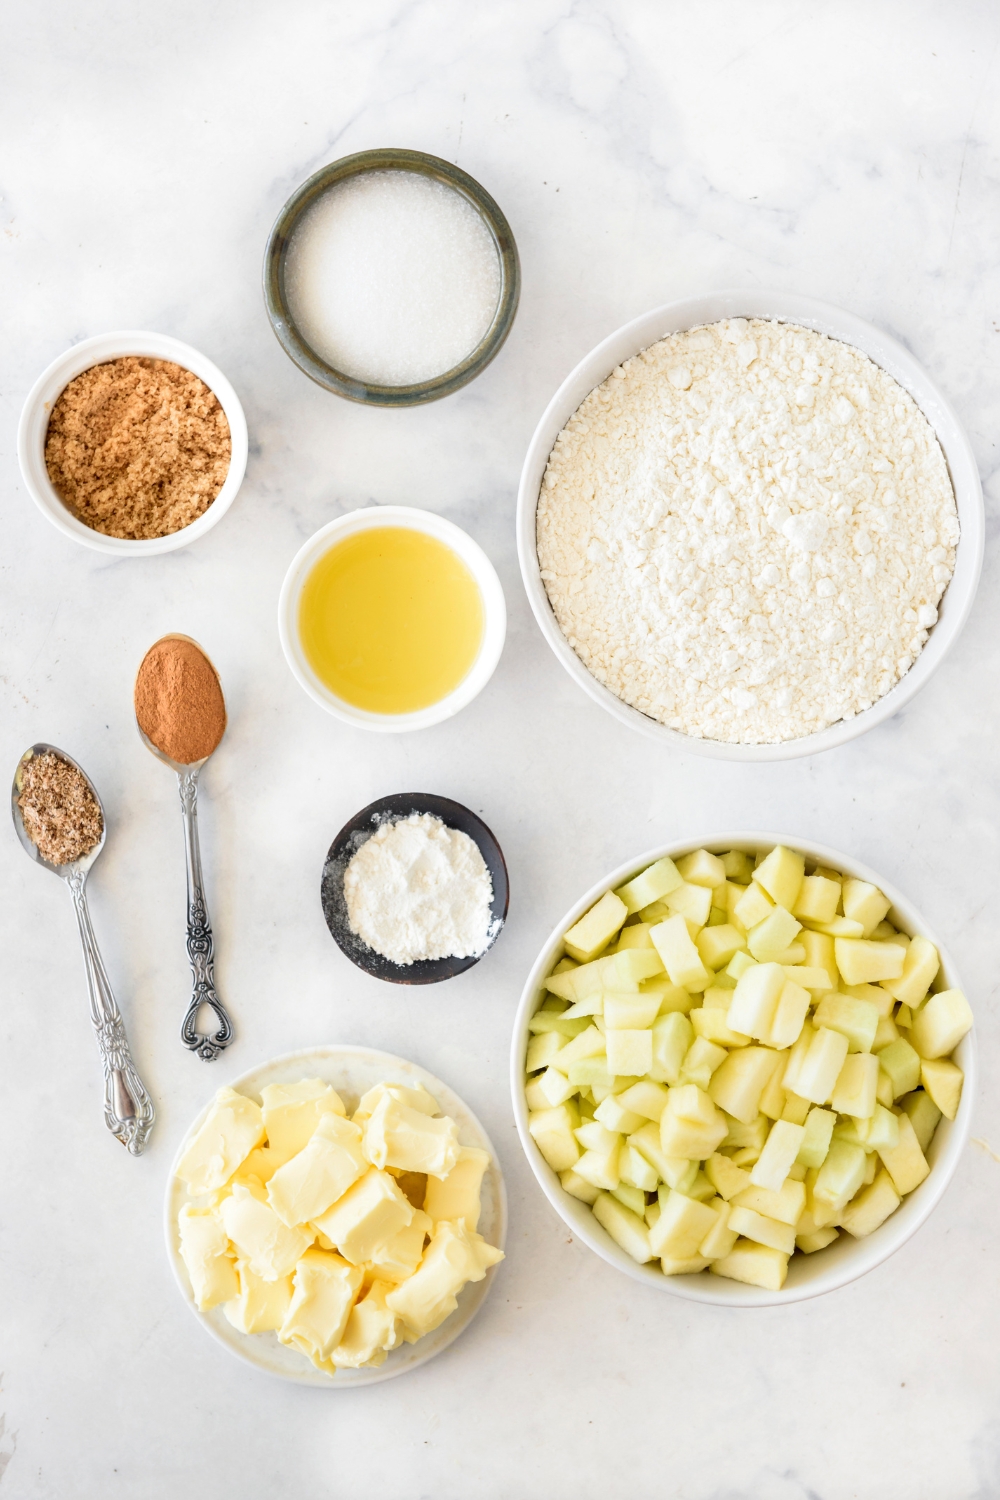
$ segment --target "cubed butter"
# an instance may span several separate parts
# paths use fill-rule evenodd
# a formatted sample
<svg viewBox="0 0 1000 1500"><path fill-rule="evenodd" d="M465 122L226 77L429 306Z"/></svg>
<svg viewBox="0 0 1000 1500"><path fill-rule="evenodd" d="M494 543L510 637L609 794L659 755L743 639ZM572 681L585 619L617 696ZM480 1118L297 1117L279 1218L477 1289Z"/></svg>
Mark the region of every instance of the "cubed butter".
<svg viewBox="0 0 1000 1500"><path fill-rule="evenodd" d="M441 1178L445 1177L458 1161L460 1149L455 1123L447 1116L433 1118L386 1094L379 1101L370 1117L364 1124L364 1152L369 1161L379 1168L393 1167Z"/></svg>
<svg viewBox="0 0 1000 1500"><path fill-rule="evenodd" d="M384 1096L388 1095L411 1108L430 1116L436 1115L440 1112L436 1099L420 1084L415 1087L394 1083L379 1083L365 1093L361 1098L352 1118L358 1124L364 1124Z"/></svg>
<svg viewBox="0 0 1000 1500"><path fill-rule="evenodd" d="M254 1101L230 1088L223 1088L218 1092L205 1120L185 1150L177 1169L177 1176L185 1183L192 1196L215 1191L228 1181L251 1151L264 1141L265 1129L261 1108Z"/></svg>
<svg viewBox="0 0 1000 1500"><path fill-rule="evenodd" d="M377 1261L370 1263L370 1269L378 1278L395 1284L403 1281L415 1271L422 1257L426 1238L433 1232L434 1222L426 1212L416 1209L410 1224L402 1229L379 1249Z"/></svg>
<svg viewBox="0 0 1000 1500"><path fill-rule="evenodd" d="M339 1114L330 1112L323 1114L307 1144L274 1174L267 1186L268 1201L281 1220L289 1227L319 1218L367 1170L368 1164L362 1152L362 1128Z"/></svg>
<svg viewBox="0 0 1000 1500"><path fill-rule="evenodd" d="M314 1248L304 1254L295 1268L293 1294L286 1317L278 1333L280 1341L298 1349L320 1367L324 1367L343 1337L354 1300L363 1280L363 1272L334 1253Z"/></svg>
<svg viewBox="0 0 1000 1500"><path fill-rule="evenodd" d="M228 1237L255 1274L268 1281L273 1281L290 1273L315 1237L311 1229L286 1226L267 1202L264 1190L251 1182L234 1185L232 1193L220 1206L219 1211Z"/></svg>
<svg viewBox="0 0 1000 1500"><path fill-rule="evenodd" d="M503 1258L502 1252L489 1245L475 1232L470 1233L463 1224L443 1221L436 1226L432 1239L416 1272L386 1296L387 1306L403 1320L407 1342L412 1342L439 1326L457 1306L457 1295L468 1282L481 1280L489 1267Z"/></svg>
<svg viewBox="0 0 1000 1500"><path fill-rule="evenodd" d="M238 1294L225 1304L224 1311L229 1322L242 1333L250 1334L277 1331L282 1325L288 1313L293 1293L292 1276L281 1277L274 1281L266 1281L254 1274L245 1261L239 1260L236 1266L239 1283Z"/></svg>
<svg viewBox="0 0 1000 1500"><path fill-rule="evenodd" d="M321 1079L304 1079L298 1083L268 1085L261 1091L263 1120L270 1148L285 1162L302 1150L312 1135L322 1115L328 1112L343 1116L346 1112L343 1102L333 1088Z"/></svg>
<svg viewBox="0 0 1000 1500"><path fill-rule="evenodd" d="M316 1230L322 1232L345 1258L353 1264L377 1260L380 1252L399 1232L410 1224L416 1211L388 1173L372 1167L331 1207L314 1221Z"/></svg>
<svg viewBox="0 0 1000 1500"><path fill-rule="evenodd" d="M213 1210L186 1204L181 1208L178 1218L180 1252L189 1276L198 1310L205 1311L235 1296L239 1288L234 1260L230 1257L228 1237L221 1220Z"/></svg>
<svg viewBox="0 0 1000 1500"><path fill-rule="evenodd" d="M477 1230L480 1213L480 1194L482 1181L490 1159L488 1153L478 1148L461 1147L457 1163L443 1180L428 1176L424 1204L425 1211L436 1222L442 1220L463 1220L469 1230Z"/></svg>
<svg viewBox="0 0 1000 1500"><path fill-rule="evenodd" d="M376 1279L361 1299L352 1306L341 1341L331 1354L330 1361L335 1368L377 1367L383 1363L387 1352L396 1347L400 1340L398 1316L386 1305L386 1293L392 1289L391 1283Z"/></svg>

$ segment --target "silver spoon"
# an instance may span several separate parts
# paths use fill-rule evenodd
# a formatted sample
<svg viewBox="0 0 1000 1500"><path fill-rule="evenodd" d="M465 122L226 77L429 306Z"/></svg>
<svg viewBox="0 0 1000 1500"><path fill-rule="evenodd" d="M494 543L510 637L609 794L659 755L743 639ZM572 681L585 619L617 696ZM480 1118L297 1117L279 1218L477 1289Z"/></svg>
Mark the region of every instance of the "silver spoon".
<svg viewBox="0 0 1000 1500"><path fill-rule="evenodd" d="M134 1156L143 1153L155 1118L154 1106L134 1066L123 1022L94 936L85 893L86 878L106 842L107 823L97 790L78 764L69 755L51 744L38 742L21 756L12 785L11 806L14 824L20 843L33 860L65 880L72 896L82 942L90 1000L91 1017L103 1065L105 1084L104 1116L108 1128ZM98 844L82 858L64 865L55 865L45 859L27 832L17 800L23 788L22 768L32 757L50 752L77 770L83 776L102 814L102 833Z"/></svg>
<svg viewBox="0 0 1000 1500"><path fill-rule="evenodd" d="M187 877L187 950L193 978L192 996L180 1029L183 1044L204 1060L214 1060L233 1039L234 1030L231 1018L216 992L214 973L214 939L205 899L197 816L198 775L210 756L188 764L174 761L156 746L143 731L136 720L136 726L141 740L151 753L176 772L183 816ZM218 1029L212 1034L198 1033L196 1026L198 1011L203 1004L208 1005L218 1021ZM212 664L201 646L189 636L174 633L161 639L178 639L188 641Z"/></svg>

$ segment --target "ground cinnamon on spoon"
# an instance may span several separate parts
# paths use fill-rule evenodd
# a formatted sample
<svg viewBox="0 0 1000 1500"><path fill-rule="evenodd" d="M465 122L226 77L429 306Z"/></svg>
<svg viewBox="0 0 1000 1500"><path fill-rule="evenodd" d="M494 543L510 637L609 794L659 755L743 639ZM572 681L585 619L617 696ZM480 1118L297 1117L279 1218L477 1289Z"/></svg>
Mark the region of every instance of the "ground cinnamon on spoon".
<svg viewBox="0 0 1000 1500"><path fill-rule="evenodd" d="M194 642L178 636L167 636L155 643L146 654L137 673L134 696L136 717L140 728L157 749L172 760L182 764L191 764L208 756L216 749L226 728L225 702L217 673L208 658Z"/></svg>

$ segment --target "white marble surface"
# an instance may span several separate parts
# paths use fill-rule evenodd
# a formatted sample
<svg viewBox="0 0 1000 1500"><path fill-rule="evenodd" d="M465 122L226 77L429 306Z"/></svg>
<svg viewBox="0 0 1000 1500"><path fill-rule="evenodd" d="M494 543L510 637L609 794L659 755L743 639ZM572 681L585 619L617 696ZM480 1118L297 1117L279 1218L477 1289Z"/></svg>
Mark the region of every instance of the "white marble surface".
<svg viewBox="0 0 1000 1500"><path fill-rule="evenodd" d="M644 1291L571 1242L529 1175L512 1124L505 1078L510 1022L525 972L551 924L599 873L658 839L741 824L782 828L852 850L910 893L952 944L978 1013L983 1064L976 1132L1000 1148L996 1087L997 683L996 411L1000 392L1000 11L986 0L753 1L528 0L370 0L76 5L8 6L2 55L2 548L2 765L42 736L77 754L104 792L111 835L93 882L94 917L160 1119L149 1155L130 1160L104 1132L72 913L64 890L25 860L10 833L0 842L5 972L2 1030L2 1497L351 1496L441 1500L629 1496L697 1500L969 1500L1000 1495L999 1166L973 1145L933 1220L889 1264L839 1294L784 1310L731 1314ZM537 415L571 364L606 332L658 301L729 284L782 286L825 297L893 330L936 375L966 421L985 477L990 521L986 569L971 624L946 666L902 718L827 757L750 770L662 752L591 705L555 665L528 613L514 560L513 503L520 462ZM460 1089L499 1145L511 1196L509 1255L481 1317L448 1353L410 1378L345 1396L273 1385L211 1344L177 1297L161 1242L163 1179L179 1134L213 1087L271 1054L327 1040L362 1041L412 1057ZM408 414L359 409L315 388L285 359L264 318L258 279L267 228L292 187L336 155L390 143L456 158L497 196L519 240L525 278L521 312L502 357L464 394ZM188 340L217 360L243 395L252 437L247 483L227 519L198 545L146 564L110 561L62 539L24 496L13 448L25 390L66 343L114 327L152 327ZM469 528L499 567L511 608L508 645L491 687L453 723L407 738L365 736L329 719L296 688L278 649L274 606L285 566L307 534L345 509L383 501L428 505ZM410 995L364 979L339 956L322 923L317 886L326 844L348 815L375 795L412 788L441 791L481 810L506 849L513 887L508 931L482 966L444 987ZM199 637L222 668L232 729L205 777L204 832L222 986L240 1031L229 1058L211 1068L183 1052L176 1034L186 997L180 821L172 778L141 748L131 724L130 679L146 645L167 629Z"/></svg>

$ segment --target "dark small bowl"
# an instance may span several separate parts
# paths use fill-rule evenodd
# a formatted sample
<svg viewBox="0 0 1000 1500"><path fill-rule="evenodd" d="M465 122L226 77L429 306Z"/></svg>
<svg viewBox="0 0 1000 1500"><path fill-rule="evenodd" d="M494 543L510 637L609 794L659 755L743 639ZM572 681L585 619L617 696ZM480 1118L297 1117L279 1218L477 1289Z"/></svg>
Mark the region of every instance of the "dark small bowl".
<svg viewBox="0 0 1000 1500"><path fill-rule="evenodd" d="M474 178L447 161L425 153L402 149L388 148L353 154L325 166L300 186L284 205L270 232L265 253L263 273L264 298L271 325L285 352L304 372L323 387L356 402L386 406L413 406L435 400L459 390L482 372L500 350L511 329L519 301L520 271L518 252L509 224L496 202ZM380 170L405 170L433 178L460 193L480 214L494 241L500 263L501 289L494 317L482 340L460 364L426 381L405 386L387 386L365 383L332 367L307 343L293 321L285 294L284 265L289 241L301 216L327 189L351 176Z"/></svg>
<svg viewBox="0 0 1000 1500"><path fill-rule="evenodd" d="M506 917L509 899L509 881L503 854L492 832L482 820L465 806L446 798L430 794L411 793L385 797L366 806L341 829L329 849L322 874L321 901L326 922L341 951L365 973L390 982L409 985L437 983L470 969L482 956L416 961L408 965L396 964L374 951L350 929L343 886L346 867L356 852L383 822L399 820L415 813L436 815L447 826L465 832L477 845L490 874L493 886L492 915L496 926L486 951L495 943Z"/></svg>

